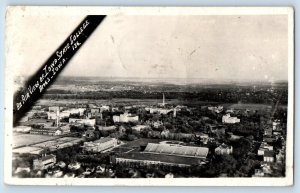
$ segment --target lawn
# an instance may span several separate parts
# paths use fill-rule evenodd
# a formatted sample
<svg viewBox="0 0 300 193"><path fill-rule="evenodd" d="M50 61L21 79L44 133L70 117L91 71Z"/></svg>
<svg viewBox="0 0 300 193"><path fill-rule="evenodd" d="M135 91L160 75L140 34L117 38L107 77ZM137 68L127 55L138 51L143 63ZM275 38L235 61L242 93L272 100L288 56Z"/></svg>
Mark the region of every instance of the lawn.
<svg viewBox="0 0 300 193"><path fill-rule="evenodd" d="M46 141L56 139L61 137L59 136L53 136L43 135L25 134L18 134L13 136L13 148L24 146L32 145L33 144L40 143Z"/></svg>

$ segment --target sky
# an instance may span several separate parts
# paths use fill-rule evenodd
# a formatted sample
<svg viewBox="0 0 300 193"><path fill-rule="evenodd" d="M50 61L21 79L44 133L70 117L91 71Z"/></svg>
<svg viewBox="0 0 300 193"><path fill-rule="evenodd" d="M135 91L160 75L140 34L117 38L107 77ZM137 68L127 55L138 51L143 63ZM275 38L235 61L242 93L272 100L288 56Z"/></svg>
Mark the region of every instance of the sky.
<svg viewBox="0 0 300 193"><path fill-rule="evenodd" d="M151 78L181 78L208 79L218 81L232 80L243 81L280 81L288 79L288 28L286 15L233 15L215 16L211 15L159 16L114 15L106 17L65 68L61 75L70 76L128 77ZM60 17L56 16L27 15L25 16L15 17L7 22L13 37L9 39L8 56L14 59L14 64L21 75L30 75L36 71L81 21L85 17L73 16Z"/></svg>

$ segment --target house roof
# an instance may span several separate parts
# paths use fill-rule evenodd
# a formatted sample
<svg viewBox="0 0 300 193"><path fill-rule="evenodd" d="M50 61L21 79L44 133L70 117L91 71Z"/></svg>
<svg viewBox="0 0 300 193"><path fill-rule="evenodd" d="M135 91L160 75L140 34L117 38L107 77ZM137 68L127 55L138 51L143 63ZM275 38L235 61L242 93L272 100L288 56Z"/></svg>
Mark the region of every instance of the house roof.
<svg viewBox="0 0 300 193"><path fill-rule="evenodd" d="M274 155L274 151L265 151L264 153L264 157L273 157Z"/></svg>

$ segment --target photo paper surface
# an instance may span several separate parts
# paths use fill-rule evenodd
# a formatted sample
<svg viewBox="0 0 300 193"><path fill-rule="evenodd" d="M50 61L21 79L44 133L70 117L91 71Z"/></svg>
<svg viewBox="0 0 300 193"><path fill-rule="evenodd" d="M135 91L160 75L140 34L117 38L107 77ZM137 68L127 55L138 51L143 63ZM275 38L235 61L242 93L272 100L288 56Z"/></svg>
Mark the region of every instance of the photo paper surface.
<svg viewBox="0 0 300 193"><path fill-rule="evenodd" d="M17 185L29 185L164 186L287 186L293 184L294 79L294 32L293 9L289 7L101 7L66 7L10 6L6 11L5 121L5 183Z"/></svg>

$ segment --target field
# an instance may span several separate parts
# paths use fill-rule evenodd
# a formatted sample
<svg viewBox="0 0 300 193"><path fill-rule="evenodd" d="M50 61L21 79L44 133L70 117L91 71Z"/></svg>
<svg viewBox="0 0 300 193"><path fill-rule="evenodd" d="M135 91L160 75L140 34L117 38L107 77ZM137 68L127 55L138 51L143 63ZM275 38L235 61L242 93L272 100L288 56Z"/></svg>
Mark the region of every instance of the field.
<svg viewBox="0 0 300 193"><path fill-rule="evenodd" d="M55 139L60 138L59 136L55 136L41 135L23 134L14 134L13 139L13 148L21 147L43 142L46 141Z"/></svg>

